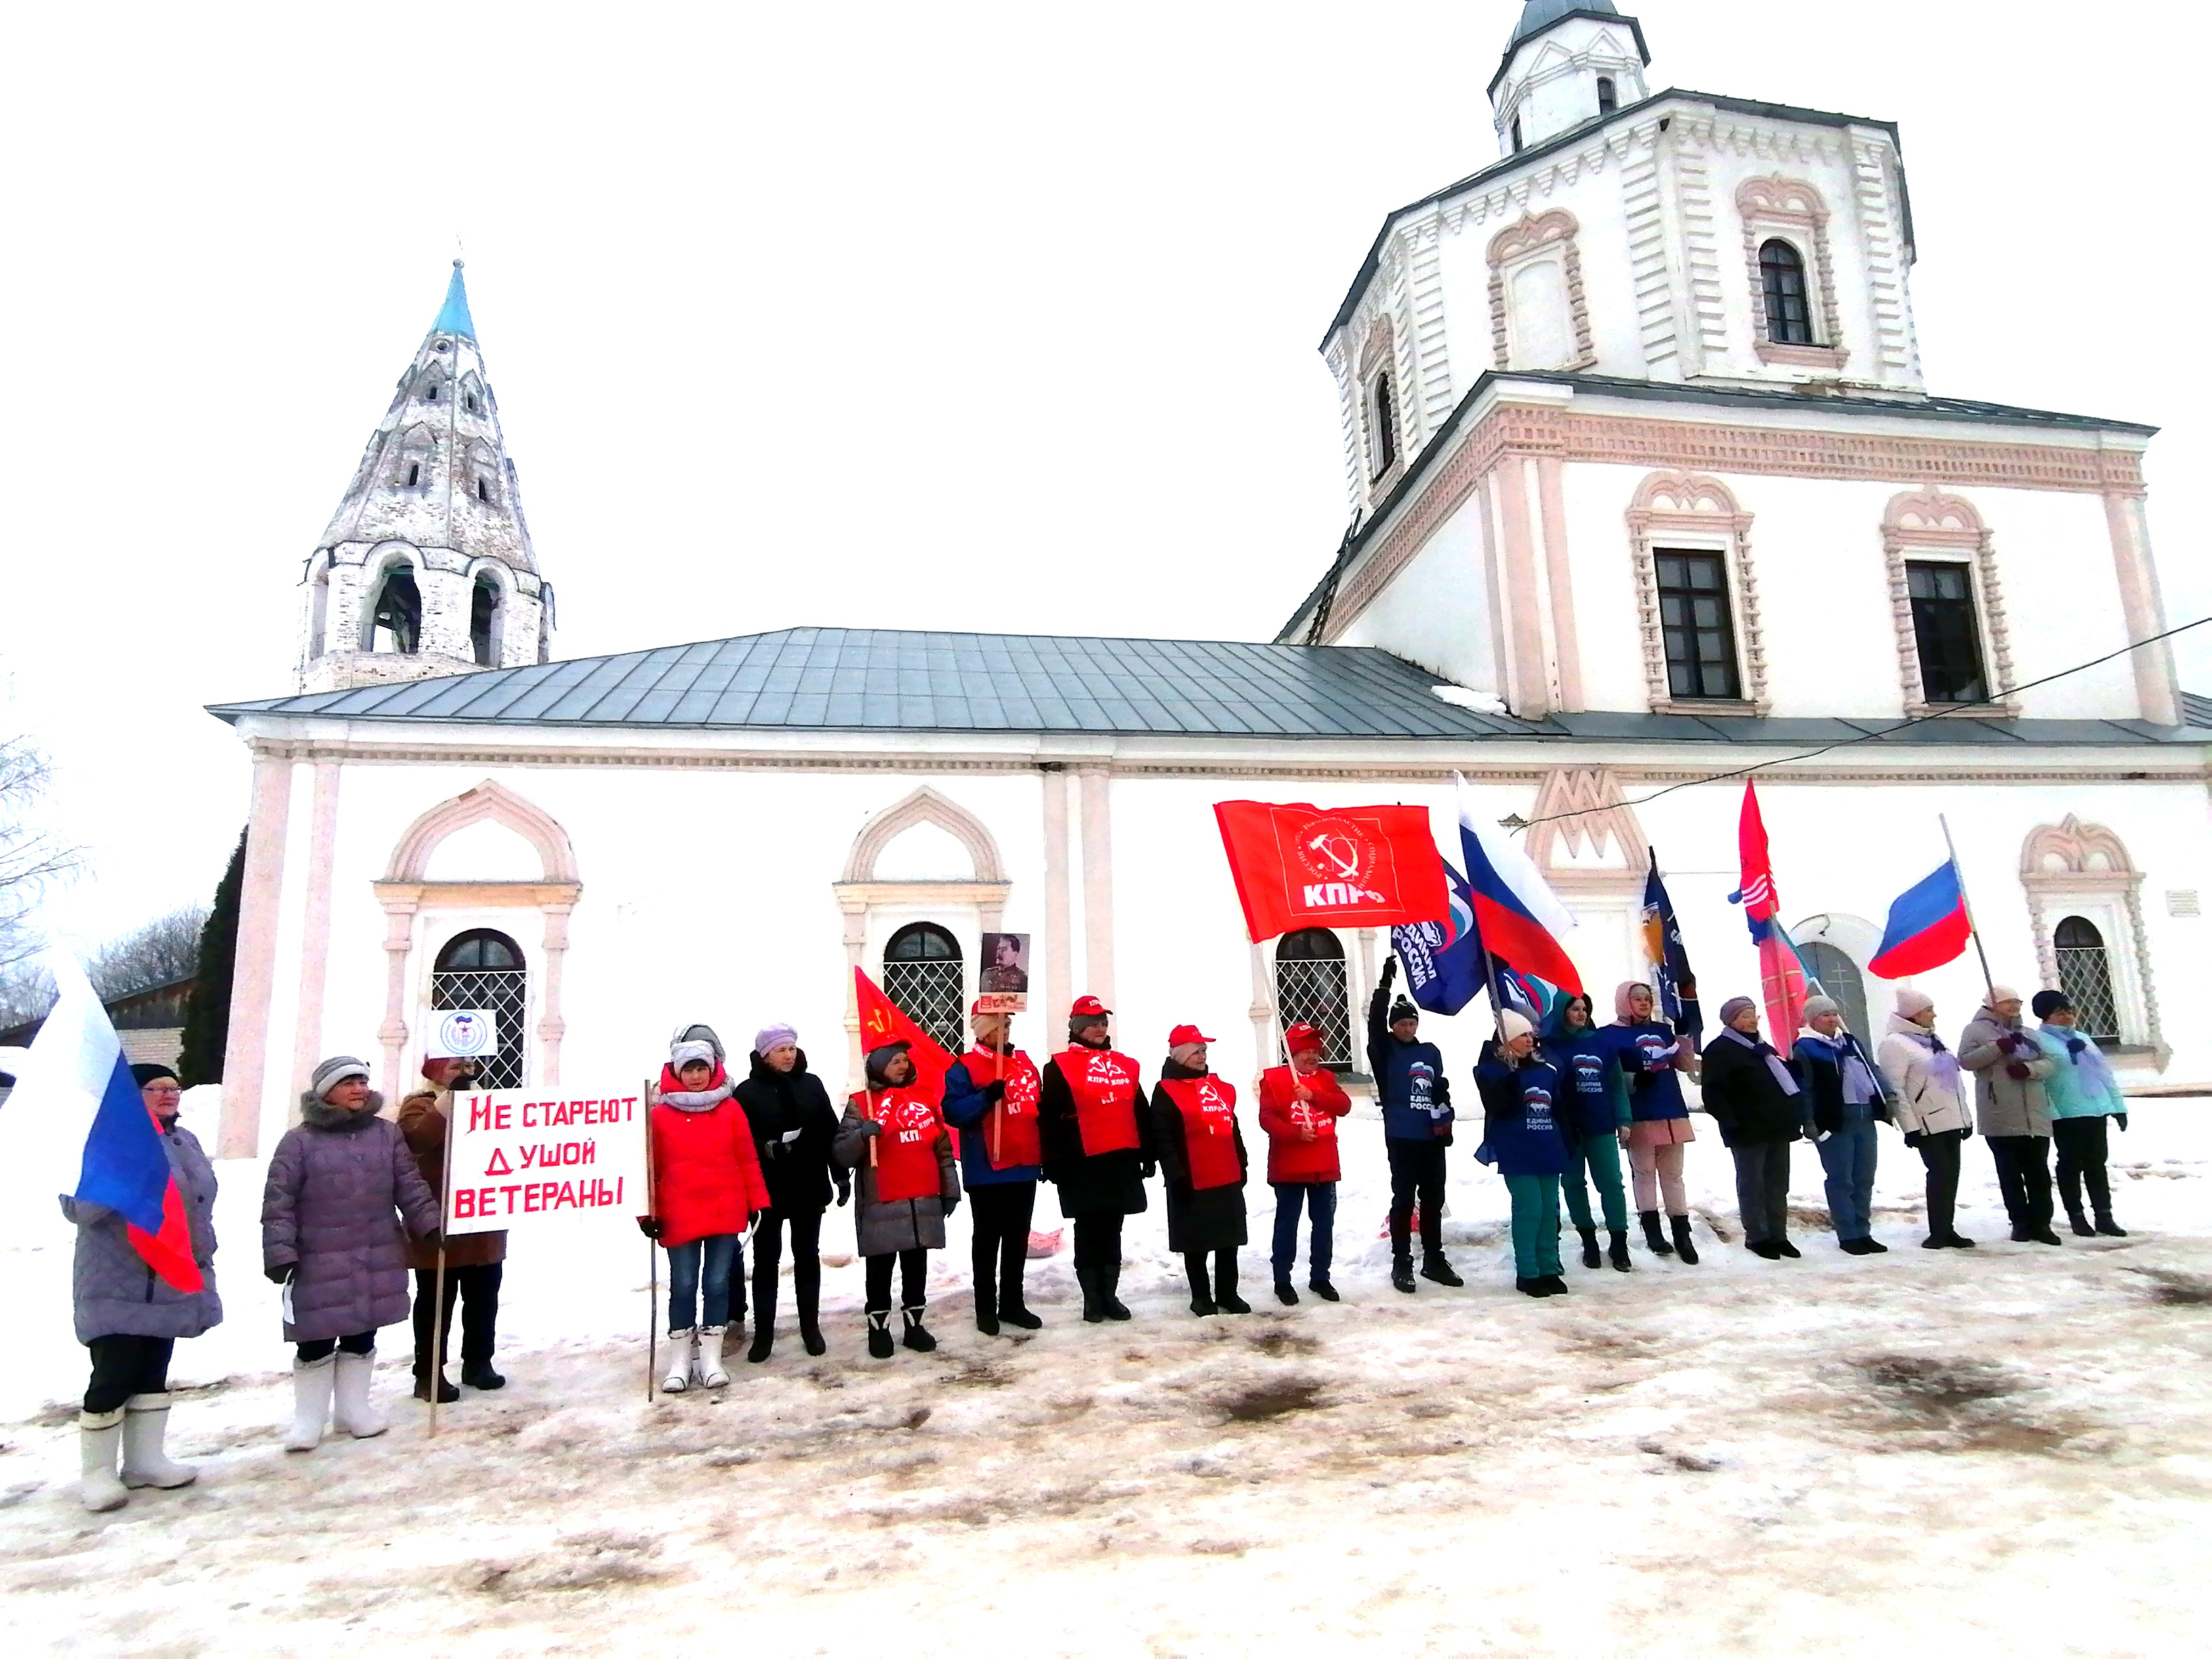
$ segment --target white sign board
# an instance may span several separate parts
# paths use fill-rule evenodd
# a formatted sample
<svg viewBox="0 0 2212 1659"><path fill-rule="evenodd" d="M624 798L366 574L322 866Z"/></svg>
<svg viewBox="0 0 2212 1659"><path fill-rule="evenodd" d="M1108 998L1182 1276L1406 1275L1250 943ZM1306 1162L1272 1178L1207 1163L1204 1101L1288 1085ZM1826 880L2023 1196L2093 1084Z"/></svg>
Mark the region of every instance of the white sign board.
<svg viewBox="0 0 2212 1659"><path fill-rule="evenodd" d="M449 1209L445 1232L458 1235L647 1214L647 1109L641 1086L623 1091L582 1091L511 1090L456 1093L449 1135Z"/></svg>
<svg viewBox="0 0 2212 1659"><path fill-rule="evenodd" d="M439 1010L431 1014L426 1058L485 1058L497 1054L499 1045L497 1023L495 1010Z"/></svg>

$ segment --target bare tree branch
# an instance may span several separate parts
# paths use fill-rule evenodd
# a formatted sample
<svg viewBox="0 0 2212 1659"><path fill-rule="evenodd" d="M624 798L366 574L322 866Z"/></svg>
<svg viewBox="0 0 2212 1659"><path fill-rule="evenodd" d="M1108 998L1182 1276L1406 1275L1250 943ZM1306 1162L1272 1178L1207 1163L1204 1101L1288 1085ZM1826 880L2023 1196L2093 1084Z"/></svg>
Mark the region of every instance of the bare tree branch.
<svg viewBox="0 0 2212 1659"><path fill-rule="evenodd" d="M36 950L41 941L30 917L50 887L81 867L82 850L64 842L40 820L40 812L52 785L52 768L45 753L26 735L0 736L0 968L21 962Z"/></svg>
<svg viewBox="0 0 2212 1659"><path fill-rule="evenodd" d="M197 973L199 940L210 913L206 904L182 906L105 944L85 963L88 976L102 1000L112 1000L135 992L191 978Z"/></svg>

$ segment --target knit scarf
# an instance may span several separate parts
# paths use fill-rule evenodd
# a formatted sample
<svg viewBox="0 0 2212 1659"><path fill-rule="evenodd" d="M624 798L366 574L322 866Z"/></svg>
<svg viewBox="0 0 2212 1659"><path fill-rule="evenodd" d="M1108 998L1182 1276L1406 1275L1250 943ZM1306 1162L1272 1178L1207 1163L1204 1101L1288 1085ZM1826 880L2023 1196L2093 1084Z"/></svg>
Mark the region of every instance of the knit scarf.
<svg viewBox="0 0 2212 1659"><path fill-rule="evenodd" d="M732 1095L733 1087L727 1079L722 1063L716 1061L707 1089L695 1091L684 1089L672 1066L664 1066L658 1092L659 1102L687 1113L698 1114L708 1111Z"/></svg>
<svg viewBox="0 0 2212 1659"><path fill-rule="evenodd" d="M1787 1097L1795 1097L1801 1092L1795 1075L1772 1047L1762 1040L1748 1036L1730 1027L1723 1026L1721 1035L1753 1051L1763 1058L1770 1073Z"/></svg>
<svg viewBox="0 0 2212 1659"><path fill-rule="evenodd" d="M1929 1051L1929 1070L1940 1085L1954 1095L1960 1091L1961 1068L1956 1055L1950 1051L1933 1030L1917 1028L1899 1033L1909 1040L1923 1045Z"/></svg>
<svg viewBox="0 0 2212 1659"><path fill-rule="evenodd" d="M2106 1058L2095 1044L2073 1027L2062 1026L2045 1022L2039 1026L2041 1033L2063 1044L2073 1065L2082 1071L2089 1091L2117 1096L2118 1091L2117 1079Z"/></svg>

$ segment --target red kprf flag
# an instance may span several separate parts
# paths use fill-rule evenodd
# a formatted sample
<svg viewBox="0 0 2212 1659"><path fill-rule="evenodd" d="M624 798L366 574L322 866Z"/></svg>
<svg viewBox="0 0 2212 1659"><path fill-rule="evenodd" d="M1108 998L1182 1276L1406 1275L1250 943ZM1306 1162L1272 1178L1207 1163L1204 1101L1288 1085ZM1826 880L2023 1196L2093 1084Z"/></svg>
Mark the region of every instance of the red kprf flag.
<svg viewBox="0 0 2212 1659"><path fill-rule="evenodd" d="M1402 805L1324 810L1312 805L1232 801L1216 804L1215 811L1252 940L1256 943L1308 927L1374 927L1441 921L1448 915L1447 879L1425 808Z"/></svg>
<svg viewBox="0 0 2212 1659"><path fill-rule="evenodd" d="M931 1039L857 966L854 971L863 1054L896 1041L907 1041L915 1074L908 1087L933 1103L942 1103L945 1075L953 1063L953 1057Z"/></svg>

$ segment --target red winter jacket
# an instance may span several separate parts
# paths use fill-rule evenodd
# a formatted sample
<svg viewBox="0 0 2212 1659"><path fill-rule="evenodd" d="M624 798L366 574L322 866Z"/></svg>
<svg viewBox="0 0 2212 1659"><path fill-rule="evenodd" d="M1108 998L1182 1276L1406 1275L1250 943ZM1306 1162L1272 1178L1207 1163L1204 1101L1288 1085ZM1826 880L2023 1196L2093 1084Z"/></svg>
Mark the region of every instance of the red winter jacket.
<svg viewBox="0 0 2212 1659"><path fill-rule="evenodd" d="M1267 1179L1271 1183L1316 1184L1334 1182L1341 1179L1335 1121L1349 1114L1352 1103L1331 1072L1323 1066L1299 1079L1287 1065L1267 1070L1260 1080L1258 1122L1269 1139ZM1293 1094L1294 1083L1302 1080L1313 1097L1310 1104L1300 1104ZM1303 1140L1300 1129L1308 1121L1317 1133L1312 1141Z"/></svg>
<svg viewBox="0 0 2212 1659"><path fill-rule="evenodd" d="M664 1103L654 1106L650 1117L654 1212L663 1224L660 1243L670 1248L708 1237L744 1232L755 1212L769 1207L769 1200L747 1117L735 1098L726 1098L707 1110L688 1111ZM709 1091L727 1085L722 1067L717 1064ZM663 1091L679 1087L670 1076L663 1076Z"/></svg>

